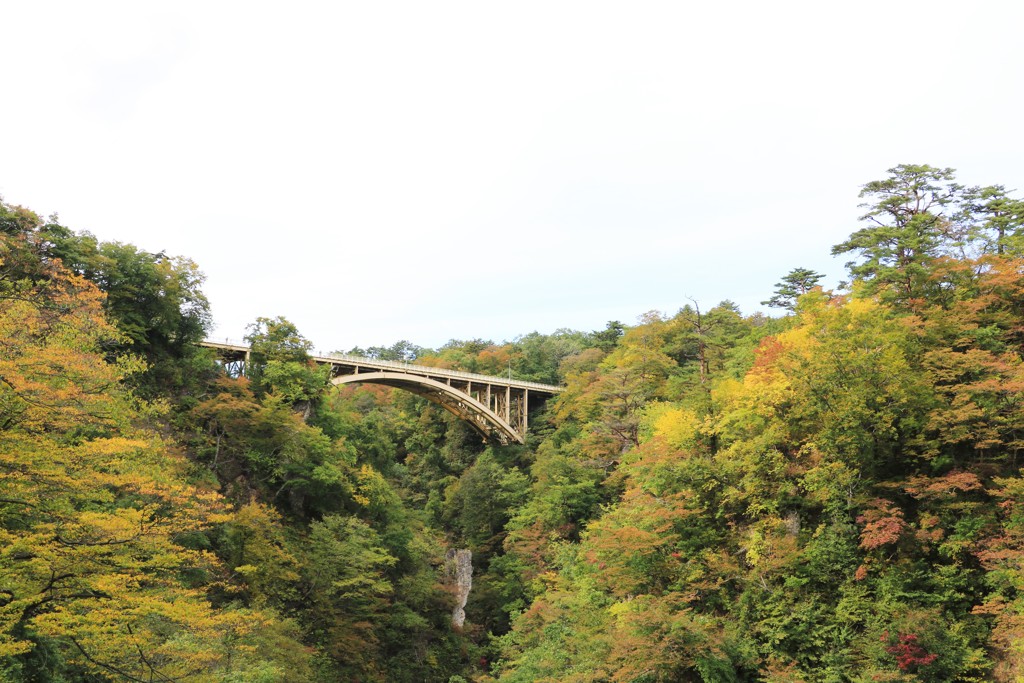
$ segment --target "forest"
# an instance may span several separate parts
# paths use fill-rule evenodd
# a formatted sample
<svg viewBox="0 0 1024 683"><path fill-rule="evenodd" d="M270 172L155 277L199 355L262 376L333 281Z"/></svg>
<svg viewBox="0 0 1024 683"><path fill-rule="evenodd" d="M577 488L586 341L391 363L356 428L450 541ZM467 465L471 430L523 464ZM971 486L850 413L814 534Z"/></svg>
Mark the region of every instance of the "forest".
<svg viewBox="0 0 1024 683"><path fill-rule="evenodd" d="M832 292L819 286L824 274L794 266L764 293L771 315L683 299L677 312L644 312L633 325L611 320L602 330L523 334L511 341L453 340L434 350L406 341L347 352L565 386L532 416L526 444L494 445L438 406L410 393L375 385L332 387L328 370L311 362L312 343L284 316L259 317L247 329L252 356L243 376L233 376L201 342L213 325L202 272L194 261L96 237L12 203L0 202L0 680L37 683L154 682L708 682L1024 681L1024 376L1024 202L1003 186L963 186L952 169L903 164L859 188L863 218L832 252L847 257L848 280ZM454 591L444 560L450 548L472 551L473 579L463 627L453 626Z"/></svg>

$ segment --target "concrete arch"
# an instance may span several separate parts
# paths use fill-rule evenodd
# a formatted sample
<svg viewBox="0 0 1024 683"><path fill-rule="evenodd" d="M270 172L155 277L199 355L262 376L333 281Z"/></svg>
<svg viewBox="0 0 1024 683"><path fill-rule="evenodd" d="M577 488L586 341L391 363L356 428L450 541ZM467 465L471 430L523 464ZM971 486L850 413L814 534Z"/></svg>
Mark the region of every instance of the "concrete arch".
<svg viewBox="0 0 1024 683"><path fill-rule="evenodd" d="M397 372L379 371L381 372L359 373L339 376L332 379L332 384L337 385L357 383L369 383L385 385L409 391L440 405L453 414L469 423L486 438L494 438L504 444L512 442L523 443L523 437L495 412L471 396L448 385L430 378L412 374Z"/></svg>

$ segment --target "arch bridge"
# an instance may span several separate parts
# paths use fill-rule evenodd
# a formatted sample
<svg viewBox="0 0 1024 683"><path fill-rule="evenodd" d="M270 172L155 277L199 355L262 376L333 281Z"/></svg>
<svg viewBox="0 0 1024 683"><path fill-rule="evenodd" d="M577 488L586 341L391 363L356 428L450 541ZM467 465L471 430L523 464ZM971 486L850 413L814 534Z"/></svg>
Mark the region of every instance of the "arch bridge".
<svg viewBox="0 0 1024 683"><path fill-rule="evenodd" d="M402 389L416 394L441 406L470 424L487 439L503 444L523 442L527 430L530 409L563 389L558 386L438 368L402 362L385 361L344 354L310 355L314 363L330 366L332 385L371 383ZM229 372L242 376L250 356L250 347L228 342L205 341L200 345L215 350Z"/></svg>

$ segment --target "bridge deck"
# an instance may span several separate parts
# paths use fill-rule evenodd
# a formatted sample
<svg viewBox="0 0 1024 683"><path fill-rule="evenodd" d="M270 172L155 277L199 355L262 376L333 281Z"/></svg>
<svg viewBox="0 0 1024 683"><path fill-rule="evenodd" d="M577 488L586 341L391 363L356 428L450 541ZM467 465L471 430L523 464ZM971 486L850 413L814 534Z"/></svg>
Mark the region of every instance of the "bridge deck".
<svg viewBox="0 0 1024 683"><path fill-rule="evenodd" d="M346 354L310 354L311 359L318 364L328 364L339 368L351 368L357 371L371 370L376 371L399 372L436 378L443 378L482 383L515 389L521 389L544 394L555 394L561 392L563 388L559 386L488 375L458 371L404 362L387 361ZM250 351L249 346L228 342L219 342L208 340L203 342L202 346L218 350L223 354L236 354L240 360Z"/></svg>

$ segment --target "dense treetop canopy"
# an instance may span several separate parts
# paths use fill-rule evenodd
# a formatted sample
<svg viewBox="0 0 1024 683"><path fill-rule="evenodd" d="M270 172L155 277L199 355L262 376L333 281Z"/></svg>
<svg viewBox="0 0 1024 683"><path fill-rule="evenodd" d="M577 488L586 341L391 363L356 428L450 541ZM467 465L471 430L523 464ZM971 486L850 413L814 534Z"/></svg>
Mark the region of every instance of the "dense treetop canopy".
<svg viewBox="0 0 1024 683"><path fill-rule="evenodd" d="M714 305L683 299L675 312L648 312L634 326L612 321L602 330L526 334L508 342L469 338L429 350L407 341L357 351L370 356L565 385L534 417L526 445L488 445L468 426L412 394L374 386L333 388L310 357L311 345L286 317L259 317L249 328L250 359L243 376L229 376L211 354L193 345L210 323L199 270L189 260L98 239L0 202L0 679L16 681L573 681L650 683L661 681L1017 681L1024 669L1024 204L1003 186L961 186L951 169L904 164L862 187L862 223L834 252L850 255L848 288L823 291L820 273L795 266L765 299L781 316L747 315L728 299ZM453 592L444 553L470 548L475 572L463 628L452 627Z"/></svg>

